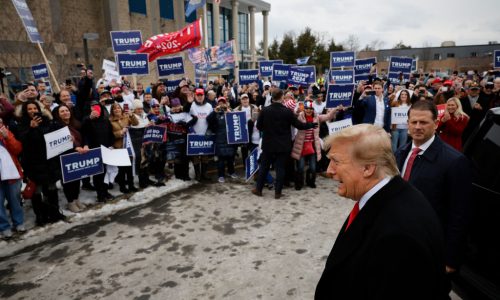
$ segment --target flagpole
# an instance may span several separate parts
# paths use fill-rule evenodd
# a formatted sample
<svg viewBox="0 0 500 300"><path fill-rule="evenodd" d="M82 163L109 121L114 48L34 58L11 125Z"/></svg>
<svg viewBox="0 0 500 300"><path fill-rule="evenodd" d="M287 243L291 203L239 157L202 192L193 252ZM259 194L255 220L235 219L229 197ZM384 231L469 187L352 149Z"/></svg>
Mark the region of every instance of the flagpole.
<svg viewBox="0 0 500 300"><path fill-rule="evenodd" d="M208 43L208 36L207 13L207 4L206 1L203 7L203 29L205 34L204 39L204 44L205 48L208 48L209 44Z"/></svg>

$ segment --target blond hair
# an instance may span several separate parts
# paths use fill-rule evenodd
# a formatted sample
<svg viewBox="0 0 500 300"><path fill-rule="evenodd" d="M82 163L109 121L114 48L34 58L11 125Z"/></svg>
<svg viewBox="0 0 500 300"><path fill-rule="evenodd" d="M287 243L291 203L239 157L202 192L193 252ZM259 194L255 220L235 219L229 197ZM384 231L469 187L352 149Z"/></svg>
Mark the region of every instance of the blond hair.
<svg viewBox="0 0 500 300"><path fill-rule="evenodd" d="M457 108L453 115L457 118L459 119L462 118L469 118L469 116L464 112L462 107L461 102L458 97L453 97L449 99L445 102L447 103L450 101L454 101L457 106Z"/></svg>
<svg viewBox="0 0 500 300"><path fill-rule="evenodd" d="M359 124L354 126L346 128L325 138L324 147L326 151L337 144L348 143L352 160L360 164L374 164L377 166L376 171L376 176L380 178L387 176L395 176L400 174L392 151L390 138L387 133L381 127L369 124Z"/></svg>

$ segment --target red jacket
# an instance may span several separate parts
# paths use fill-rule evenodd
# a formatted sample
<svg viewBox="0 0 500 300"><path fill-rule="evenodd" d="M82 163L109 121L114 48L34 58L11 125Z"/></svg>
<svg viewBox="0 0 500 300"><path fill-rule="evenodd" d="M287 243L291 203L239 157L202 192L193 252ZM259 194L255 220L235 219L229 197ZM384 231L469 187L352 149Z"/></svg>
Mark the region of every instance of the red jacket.
<svg viewBox="0 0 500 300"><path fill-rule="evenodd" d="M6 131L8 132L6 139L1 134L0 137L0 141L4 144L12 159L21 177L22 178L23 178L23 174L22 170L21 165L19 162L18 157L22 151L22 146L21 142L18 141L10 131Z"/></svg>
<svg viewBox="0 0 500 300"><path fill-rule="evenodd" d="M450 145L457 150L461 152L462 150L462 134L469 121L469 118L464 116L457 118L452 115L451 119L445 122L441 122L441 117L438 124L438 128L437 130L441 139L445 142Z"/></svg>

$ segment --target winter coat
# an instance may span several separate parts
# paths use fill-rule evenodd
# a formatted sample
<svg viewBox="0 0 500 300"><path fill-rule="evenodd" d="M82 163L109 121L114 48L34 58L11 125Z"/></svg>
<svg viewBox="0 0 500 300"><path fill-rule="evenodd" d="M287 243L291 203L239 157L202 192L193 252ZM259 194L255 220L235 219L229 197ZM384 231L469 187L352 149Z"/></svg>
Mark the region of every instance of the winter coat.
<svg viewBox="0 0 500 300"><path fill-rule="evenodd" d="M297 134L296 134L294 143L291 154L291 157L297 160L301 158L302 151L306 134L306 130L298 130ZM321 154L321 144L319 134L321 128L318 127L314 129L314 146L317 158L317 161L321 160L322 155ZM313 123L318 123L327 121L333 119L335 115L335 111L331 110L329 113L320 115L314 114L313 119ZM306 119L304 113L305 112L300 112L298 118L299 121L306 123Z"/></svg>
<svg viewBox="0 0 500 300"><path fill-rule="evenodd" d="M210 130L216 134L215 154L218 156L235 156L235 147L232 145L227 143L227 131L225 117L225 112L222 111L217 107L207 118L208 125Z"/></svg>
<svg viewBox="0 0 500 300"><path fill-rule="evenodd" d="M17 169L17 170L22 179L23 177L23 171L20 163L18 159L18 158L22 151L22 143L15 138L13 134L9 129L7 132L7 137L4 138L1 134L0 137L0 141L4 146L9 153L11 157L13 162Z"/></svg>
<svg viewBox="0 0 500 300"><path fill-rule="evenodd" d="M101 105L101 114L97 119L92 119L88 116L84 117L82 127L83 145L88 145L89 148L94 148L102 146L108 147L112 146L114 141L114 137L112 128L111 124L109 120L109 115L105 107Z"/></svg>
<svg viewBox="0 0 500 300"><path fill-rule="evenodd" d="M110 121L114 137L113 148L118 149L124 148L123 147L123 139L124 135L122 130L131 126L132 125L138 125L138 121L135 115L133 114L128 115L122 114L122 116L120 117L110 117Z"/></svg>
<svg viewBox="0 0 500 300"><path fill-rule="evenodd" d="M452 116L448 121L444 122L441 121L442 117L439 121L437 131L441 139L448 144L457 150L462 152L462 135L470 119L466 116L458 117Z"/></svg>

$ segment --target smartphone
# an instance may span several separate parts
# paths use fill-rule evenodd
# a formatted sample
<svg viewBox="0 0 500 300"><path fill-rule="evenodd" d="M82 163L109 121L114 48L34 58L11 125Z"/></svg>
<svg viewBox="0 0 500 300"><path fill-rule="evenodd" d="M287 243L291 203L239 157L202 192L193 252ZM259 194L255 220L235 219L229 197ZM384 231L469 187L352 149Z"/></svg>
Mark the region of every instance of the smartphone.
<svg viewBox="0 0 500 300"><path fill-rule="evenodd" d="M42 118L42 113L40 112L36 112L35 114L34 112L34 117L37 117Z"/></svg>
<svg viewBox="0 0 500 300"><path fill-rule="evenodd" d="M128 103L125 103L123 107L124 111L127 112L129 111L129 107Z"/></svg>
<svg viewBox="0 0 500 300"><path fill-rule="evenodd" d="M366 95L375 95L375 91L371 90L369 91L368 92L367 90Z"/></svg>
<svg viewBox="0 0 500 300"><path fill-rule="evenodd" d="M66 86L70 86L72 83L73 82L69 79L68 78L65 82Z"/></svg>

